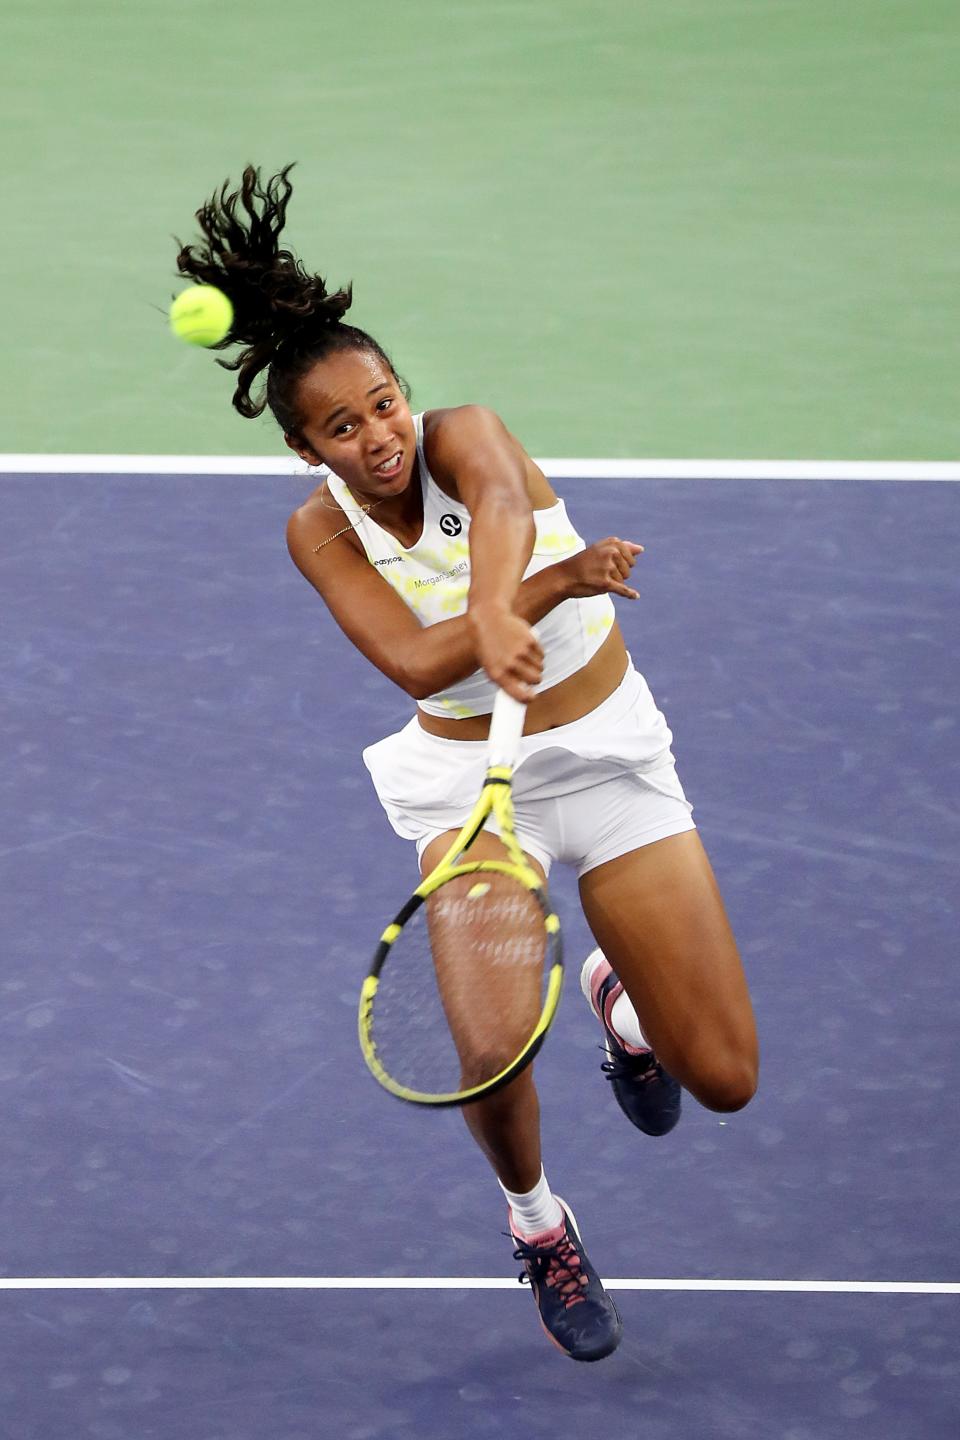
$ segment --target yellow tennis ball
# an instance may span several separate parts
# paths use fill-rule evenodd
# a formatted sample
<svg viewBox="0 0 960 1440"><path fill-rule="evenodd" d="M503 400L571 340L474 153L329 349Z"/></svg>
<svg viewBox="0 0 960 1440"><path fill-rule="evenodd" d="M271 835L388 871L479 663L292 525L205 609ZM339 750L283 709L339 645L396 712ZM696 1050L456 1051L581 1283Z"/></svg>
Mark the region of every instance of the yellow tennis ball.
<svg viewBox="0 0 960 1440"><path fill-rule="evenodd" d="M228 297L218 288L208 285L195 285L181 292L172 302L169 313L171 329L179 338L191 344L206 347L215 345L227 336L233 321L233 307Z"/></svg>

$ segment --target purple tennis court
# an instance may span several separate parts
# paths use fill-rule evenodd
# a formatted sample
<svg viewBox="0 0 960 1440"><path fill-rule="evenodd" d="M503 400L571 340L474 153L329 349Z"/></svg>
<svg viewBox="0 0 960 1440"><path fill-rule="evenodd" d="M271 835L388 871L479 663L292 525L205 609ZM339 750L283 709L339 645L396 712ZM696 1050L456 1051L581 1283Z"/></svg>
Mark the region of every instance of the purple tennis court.
<svg viewBox="0 0 960 1440"><path fill-rule="evenodd" d="M0 1256L0 1431L6 1439L306 1440L322 1432L359 1440L613 1433L803 1440L955 1436L960 1390L957 907L959 491L950 483L853 480L569 480L557 484L581 533L640 540L639 603L617 607L629 647L673 729L678 767L739 938L761 1028L761 1091L744 1112L718 1117L690 1100L674 1134L650 1141L625 1124L600 1074L599 1030L577 990L576 965L589 946L569 874L552 875L571 970L560 1016L537 1064L550 1180L569 1202L625 1320L623 1347L599 1366L573 1366L546 1342L510 1254L500 1192L456 1114L424 1114L389 1100L367 1074L354 1036L358 986L379 931L412 885L416 859L384 821L359 756L362 746L404 723L412 704L354 652L285 555L283 523L310 484L308 477L17 474L0 479L3 522L2 909L3 1252Z"/></svg>

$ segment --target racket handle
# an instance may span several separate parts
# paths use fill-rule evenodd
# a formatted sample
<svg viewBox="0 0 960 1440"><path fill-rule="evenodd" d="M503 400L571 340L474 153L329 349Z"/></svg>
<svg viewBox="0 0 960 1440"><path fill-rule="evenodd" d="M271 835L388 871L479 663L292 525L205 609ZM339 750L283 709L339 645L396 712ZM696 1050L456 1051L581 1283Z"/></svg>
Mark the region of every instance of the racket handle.
<svg viewBox="0 0 960 1440"><path fill-rule="evenodd" d="M514 766L525 718L526 705L516 700L501 689L496 694L490 725L487 762L489 766L499 765Z"/></svg>

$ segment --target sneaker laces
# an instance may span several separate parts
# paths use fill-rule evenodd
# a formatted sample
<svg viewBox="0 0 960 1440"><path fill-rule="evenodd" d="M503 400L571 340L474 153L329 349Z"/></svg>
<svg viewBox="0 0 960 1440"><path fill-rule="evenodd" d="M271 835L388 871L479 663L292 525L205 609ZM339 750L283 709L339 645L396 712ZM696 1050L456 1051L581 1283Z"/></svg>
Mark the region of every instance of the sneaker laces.
<svg viewBox="0 0 960 1440"><path fill-rule="evenodd" d="M580 1254L568 1234L553 1244L545 1246L532 1245L511 1234L516 1244L514 1259L523 1261L526 1269L519 1277L519 1284L544 1283L559 1294L565 1310L584 1300L583 1290L589 1285L589 1277L583 1272Z"/></svg>
<svg viewBox="0 0 960 1440"><path fill-rule="evenodd" d="M600 1068L609 1080L623 1079L645 1083L661 1079L661 1068L652 1051L648 1050L636 1055L631 1055L625 1052L619 1053L610 1050L604 1045L597 1047L606 1052L608 1059L602 1063Z"/></svg>

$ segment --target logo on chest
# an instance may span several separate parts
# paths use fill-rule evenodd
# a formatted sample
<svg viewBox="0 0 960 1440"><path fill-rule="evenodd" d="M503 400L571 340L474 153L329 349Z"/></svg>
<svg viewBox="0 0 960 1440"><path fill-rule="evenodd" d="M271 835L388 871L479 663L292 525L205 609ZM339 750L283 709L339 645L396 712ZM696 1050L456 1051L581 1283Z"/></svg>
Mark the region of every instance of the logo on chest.
<svg viewBox="0 0 960 1440"><path fill-rule="evenodd" d="M468 560L463 560L449 569L438 573L428 578L419 578L413 581L414 589L419 591L432 588L467 572L469 568Z"/></svg>
<svg viewBox="0 0 960 1440"><path fill-rule="evenodd" d="M439 526L442 532L449 537L452 537L460 534L463 528L460 518L450 512L442 514L439 521Z"/></svg>

